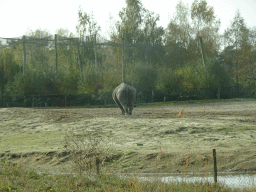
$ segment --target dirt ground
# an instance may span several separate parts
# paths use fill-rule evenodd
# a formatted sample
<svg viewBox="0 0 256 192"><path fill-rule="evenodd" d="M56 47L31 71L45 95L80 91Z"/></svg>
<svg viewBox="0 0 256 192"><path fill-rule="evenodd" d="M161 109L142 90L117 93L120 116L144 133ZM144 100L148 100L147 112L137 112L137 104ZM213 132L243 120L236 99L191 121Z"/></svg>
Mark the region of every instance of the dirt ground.
<svg viewBox="0 0 256 192"><path fill-rule="evenodd" d="M132 116L122 116L120 109L114 108L0 108L0 158L4 158L11 163L18 163L41 171L62 172L66 170L72 172L73 161L71 153L64 139L73 134L84 136L89 132L97 139L101 140L106 150L104 154L108 159L102 169L115 172L139 172L144 173L171 172L212 171L212 149L216 148L218 159L218 171L256 171L256 101L249 101L233 101L196 104L173 105L135 108ZM181 117L176 117L182 109L184 111Z"/></svg>

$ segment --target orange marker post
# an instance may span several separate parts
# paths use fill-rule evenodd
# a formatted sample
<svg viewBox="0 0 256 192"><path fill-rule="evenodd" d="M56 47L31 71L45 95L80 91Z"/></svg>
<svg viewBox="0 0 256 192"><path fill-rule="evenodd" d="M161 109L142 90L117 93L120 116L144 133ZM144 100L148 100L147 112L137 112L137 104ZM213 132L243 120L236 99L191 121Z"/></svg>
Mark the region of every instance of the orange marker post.
<svg viewBox="0 0 256 192"><path fill-rule="evenodd" d="M177 118L180 118L183 113L183 110L180 110L182 111L178 114Z"/></svg>

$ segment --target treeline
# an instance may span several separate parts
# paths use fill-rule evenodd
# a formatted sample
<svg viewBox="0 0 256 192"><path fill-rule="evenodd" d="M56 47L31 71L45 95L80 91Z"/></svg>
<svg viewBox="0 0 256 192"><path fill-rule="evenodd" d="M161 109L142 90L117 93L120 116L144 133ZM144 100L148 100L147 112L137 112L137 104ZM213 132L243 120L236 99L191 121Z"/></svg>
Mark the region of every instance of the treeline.
<svg viewBox="0 0 256 192"><path fill-rule="evenodd" d="M219 33L220 21L215 14L213 7L209 6L205 0L196 0L190 5L185 5L181 0L176 6L176 11L166 28L157 25L160 16L144 8L140 0L126 0L126 6L119 13L119 21L113 22L109 29L109 41L105 40L97 23L92 14L88 14L79 7L78 14L78 23L76 27L78 38L67 30L61 29L57 30L58 44L55 48L54 38L49 32L40 30L31 31L26 34L27 40L25 44L12 38L8 40L8 47L0 49L0 95L7 97L13 97L30 95L75 94L90 94L105 95L113 90L116 86L122 82L122 62L124 63L125 75L125 81L133 85L140 91L162 90L165 95L176 97L187 95L197 95L207 88L215 92L204 92L204 98L223 97L233 97L235 92L242 92L250 96L256 91L255 79L256 61L256 28L249 29L238 11L223 35ZM26 67L24 70L24 54L26 62Z"/></svg>

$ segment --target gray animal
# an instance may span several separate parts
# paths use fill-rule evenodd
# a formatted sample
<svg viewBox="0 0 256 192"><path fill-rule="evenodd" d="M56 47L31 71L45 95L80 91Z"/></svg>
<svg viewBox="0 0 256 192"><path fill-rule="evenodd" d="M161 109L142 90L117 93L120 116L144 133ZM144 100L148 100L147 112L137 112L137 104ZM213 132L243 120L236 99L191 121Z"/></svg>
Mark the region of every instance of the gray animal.
<svg viewBox="0 0 256 192"><path fill-rule="evenodd" d="M125 115L125 113L131 115L132 115L132 111L135 105L136 95L136 89L133 87L124 83L121 83L120 85L115 88L112 95L114 100L118 106L119 106L122 111L122 115Z"/></svg>

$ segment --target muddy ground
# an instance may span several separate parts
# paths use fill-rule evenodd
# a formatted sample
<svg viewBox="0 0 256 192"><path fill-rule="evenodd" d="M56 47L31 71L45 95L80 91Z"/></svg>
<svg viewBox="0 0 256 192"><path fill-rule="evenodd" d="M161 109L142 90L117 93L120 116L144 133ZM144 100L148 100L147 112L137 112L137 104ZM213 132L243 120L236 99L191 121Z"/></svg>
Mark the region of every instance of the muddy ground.
<svg viewBox="0 0 256 192"><path fill-rule="evenodd" d="M212 149L217 149L218 171L256 171L256 101L249 101L232 101L197 104L172 105L151 107L135 108L132 116L122 116L119 108L100 108L96 109L90 108L0 108L0 158L4 158L11 164L15 163L44 172L73 172L77 168L72 151L71 143L67 143L68 139L86 139L78 145L86 150L85 141L100 143L95 151L100 152L101 158L108 157L100 164L102 172L111 172L154 173L163 172L168 173L173 172L212 171ZM181 110L185 111L180 118L176 118Z"/></svg>

